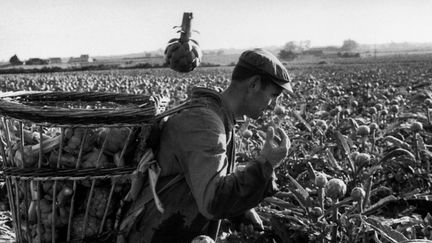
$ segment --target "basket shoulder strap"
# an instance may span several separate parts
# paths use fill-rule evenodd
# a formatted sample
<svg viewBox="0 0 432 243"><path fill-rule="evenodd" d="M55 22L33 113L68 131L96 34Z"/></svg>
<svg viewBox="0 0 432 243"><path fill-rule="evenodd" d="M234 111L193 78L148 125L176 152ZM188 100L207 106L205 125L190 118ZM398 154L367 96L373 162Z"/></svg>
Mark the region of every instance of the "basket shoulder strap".
<svg viewBox="0 0 432 243"><path fill-rule="evenodd" d="M198 107L204 107L207 105L196 102L193 102L189 100L184 102L183 103L176 106L155 116L155 120L158 121L166 117L179 112L185 109L193 108Z"/></svg>

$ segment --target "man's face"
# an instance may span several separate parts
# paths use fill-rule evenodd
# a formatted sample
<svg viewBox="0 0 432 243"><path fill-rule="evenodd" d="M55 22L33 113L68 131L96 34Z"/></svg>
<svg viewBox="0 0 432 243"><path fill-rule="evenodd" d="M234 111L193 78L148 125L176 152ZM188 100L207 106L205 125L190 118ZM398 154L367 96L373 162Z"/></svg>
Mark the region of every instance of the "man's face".
<svg viewBox="0 0 432 243"><path fill-rule="evenodd" d="M277 85L272 83L268 84L265 88L262 88L262 84L260 81L260 87L257 89L252 91L248 99L248 111L246 115L252 119L256 119L263 115L264 111L267 109L273 110L277 103L278 98L280 97L282 92L282 88Z"/></svg>

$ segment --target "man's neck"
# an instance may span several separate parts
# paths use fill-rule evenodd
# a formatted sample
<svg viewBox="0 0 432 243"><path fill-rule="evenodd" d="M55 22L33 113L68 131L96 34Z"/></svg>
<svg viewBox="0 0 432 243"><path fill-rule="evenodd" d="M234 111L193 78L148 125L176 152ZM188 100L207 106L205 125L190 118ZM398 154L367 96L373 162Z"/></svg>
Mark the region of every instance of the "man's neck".
<svg viewBox="0 0 432 243"><path fill-rule="evenodd" d="M243 117L243 113L242 115L241 112L240 106L241 108L240 99L241 95L238 91L233 89L232 87L228 87L227 89L222 92L222 99L223 101L226 105L233 113L235 118L242 117Z"/></svg>

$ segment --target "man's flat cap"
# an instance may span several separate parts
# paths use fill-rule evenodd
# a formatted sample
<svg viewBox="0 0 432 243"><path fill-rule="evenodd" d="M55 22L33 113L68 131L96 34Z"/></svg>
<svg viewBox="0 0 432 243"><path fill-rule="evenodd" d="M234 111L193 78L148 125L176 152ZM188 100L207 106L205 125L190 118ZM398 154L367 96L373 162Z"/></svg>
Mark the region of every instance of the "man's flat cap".
<svg viewBox="0 0 432 243"><path fill-rule="evenodd" d="M290 83L291 79L286 69L280 61L271 53L265 50L261 49L254 49L252 50L248 50L242 53L237 64L237 65L255 72L259 74L267 76L275 83L284 89L292 93L294 93Z"/></svg>

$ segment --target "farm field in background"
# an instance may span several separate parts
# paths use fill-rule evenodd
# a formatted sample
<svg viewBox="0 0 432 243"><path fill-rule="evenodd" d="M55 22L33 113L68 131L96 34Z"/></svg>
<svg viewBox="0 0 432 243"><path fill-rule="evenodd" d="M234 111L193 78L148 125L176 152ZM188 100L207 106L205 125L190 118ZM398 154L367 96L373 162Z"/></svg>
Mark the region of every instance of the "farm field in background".
<svg viewBox="0 0 432 243"><path fill-rule="evenodd" d="M256 209L265 223L265 231L252 234L243 234L225 220L222 225L219 242L269 242L270 237L279 242L406 242L410 239L432 239L432 177L430 164L432 160L432 127L430 119L432 106L432 55L405 55L394 57L389 57L323 60L326 62L286 62L298 97L283 96L277 109L268 112L256 120L242 120L237 127L237 159L240 164L256 155L264 142L262 135L269 125L281 126L287 131L292 143L289 156L277 170L279 192L273 197L266 198ZM156 94L171 97L170 107L180 103L186 98L191 86L203 86L211 88L225 88L229 83L232 67L216 67L212 68L198 68L189 74L180 74L166 68L121 70L0 75L0 88L2 92L26 90L79 91L90 91L144 94ZM0 200L0 240L12 238L10 217L4 188Z"/></svg>

